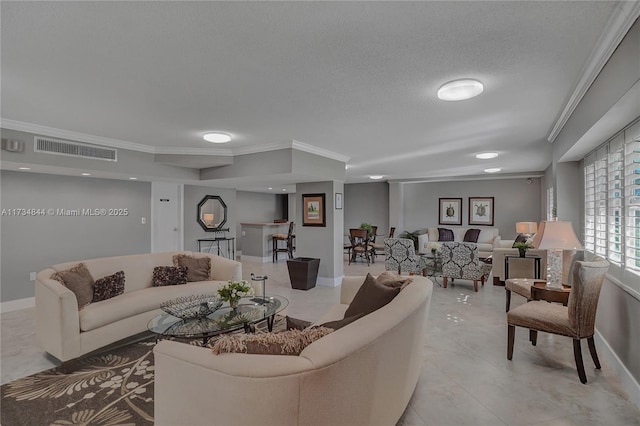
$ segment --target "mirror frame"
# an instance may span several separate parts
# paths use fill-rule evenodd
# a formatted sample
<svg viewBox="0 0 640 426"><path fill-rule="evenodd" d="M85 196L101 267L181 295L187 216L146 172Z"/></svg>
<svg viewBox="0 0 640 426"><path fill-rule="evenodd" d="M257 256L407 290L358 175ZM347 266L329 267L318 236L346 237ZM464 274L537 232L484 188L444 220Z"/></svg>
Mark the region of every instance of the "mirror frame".
<svg viewBox="0 0 640 426"><path fill-rule="evenodd" d="M199 203L197 207L197 221L203 229L207 232L215 232L220 231L225 224L227 220L227 206L220 196L206 195ZM209 227L203 222L202 217L201 210L205 203L210 200L218 200L223 208L224 216L221 222L215 227Z"/></svg>

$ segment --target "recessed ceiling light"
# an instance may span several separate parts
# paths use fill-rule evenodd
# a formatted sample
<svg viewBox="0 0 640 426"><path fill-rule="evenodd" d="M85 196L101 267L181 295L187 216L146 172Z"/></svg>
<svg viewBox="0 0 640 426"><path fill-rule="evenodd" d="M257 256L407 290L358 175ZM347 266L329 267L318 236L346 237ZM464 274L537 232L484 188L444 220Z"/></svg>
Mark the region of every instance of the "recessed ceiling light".
<svg viewBox="0 0 640 426"><path fill-rule="evenodd" d="M480 81L472 79L459 79L446 83L438 89L437 95L439 99L447 101L457 101L469 99L475 97L483 92L483 85Z"/></svg>
<svg viewBox="0 0 640 426"><path fill-rule="evenodd" d="M283 188L282 191L285 192L287 190Z"/></svg>
<svg viewBox="0 0 640 426"><path fill-rule="evenodd" d="M89 173L81 173L82 176L91 176L91 174Z"/></svg>
<svg viewBox="0 0 640 426"><path fill-rule="evenodd" d="M345 164L345 170L348 170L349 169L349 165Z"/></svg>
<svg viewBox="0 0 640 426"><path fill-rule="evenodd" d="M383 178L385 176L381 175L370 175L369 178L373 180L379 180Z"/></svg>
<svg viewBox="0 0 640 426"><path fill-rule="evenodd" d="M231 141L231 136L227 134L218 132L212 132L204 135L203 134L203 139L209 142L216 143L226 143L230 141Z"/></svg>
<svg viewBox="0 0 640 426"><path fill-rule="evenodd" d="M488 168L483 171L486 173L496 173L501 171L501 168Z"/></svg>
<svg viewBox="0 0 640 426"><path fill-rule="evenodd" d="M28 167L19 167L18 170L32 170Z"/></svg>
<svg viewBox="0 0 640 426"><path fill-rule="evenodd" d="M499 154L496 152L486 152L484 153L480 153L476 155L476 158L481 159L489 159L496 158Z"/></svg>
<svg viewBox="0 0 640 426"><path fill-rule="evenodd" d="M273 188L272 187L268 187L268 190L272 190Z"/></svg>
<svg viewBox="0 0 640 426"><path fill-rule="evenodd" d="M136 180L139 178L135 177L129 177L129 180Z"/></svg>

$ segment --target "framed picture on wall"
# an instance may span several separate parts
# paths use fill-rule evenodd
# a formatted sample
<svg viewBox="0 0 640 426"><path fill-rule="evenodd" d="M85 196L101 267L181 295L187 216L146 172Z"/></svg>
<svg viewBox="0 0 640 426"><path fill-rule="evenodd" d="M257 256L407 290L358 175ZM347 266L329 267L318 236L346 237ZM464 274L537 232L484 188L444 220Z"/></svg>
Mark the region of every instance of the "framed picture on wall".
<svg viewBox="0 0 640 426"><path fill-rule="evenodd" d="M469 197L469 202L468 225L477 225L494 226L494 197Z"/></svg>
<svg viewBox="0 0 640 426"><path fill-rule="evenodd" d="M313 226L326 227L325 194L302 194L303 206L303 226Z"/></svg>
<svg viewBox="0 0 640 426"><path fill-rule="evenodd" d="M439 198L439 224L444 225L448 224L451 225L461 225L462 223L461 211L462 207L462 198Z"/></svg>

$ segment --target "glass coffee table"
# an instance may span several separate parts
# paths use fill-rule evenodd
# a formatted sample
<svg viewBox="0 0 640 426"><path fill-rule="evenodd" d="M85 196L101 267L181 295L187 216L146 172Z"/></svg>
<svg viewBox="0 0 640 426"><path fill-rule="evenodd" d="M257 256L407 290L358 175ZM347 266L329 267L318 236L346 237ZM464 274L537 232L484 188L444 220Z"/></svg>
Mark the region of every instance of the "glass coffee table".
<svg viewBox="0 0 640 426"><path fill-rule="evenodd" d="M284 297L273 295L268 295L264 298L250 296L241 298L237 308L233 309L227 304L204 318L181 319L166 313L162 313L150 320L146 327L157 336L157 340L164 338L192 339L197 338L202 339L202 345L205 346L211 337L221 334L244 329L245 332L250 332L255 324L267 320L268 331L272 331L275 315L283 310L288 304L288 300Z"/></svg>
<svg viewBox="0 0 640 426"><path fill-rule="evenodd" d="M420 255L422 271L423 276L432 278L439 287L441 285L437 278L442 276L442 258L439 252L424 254Z"/></svg>

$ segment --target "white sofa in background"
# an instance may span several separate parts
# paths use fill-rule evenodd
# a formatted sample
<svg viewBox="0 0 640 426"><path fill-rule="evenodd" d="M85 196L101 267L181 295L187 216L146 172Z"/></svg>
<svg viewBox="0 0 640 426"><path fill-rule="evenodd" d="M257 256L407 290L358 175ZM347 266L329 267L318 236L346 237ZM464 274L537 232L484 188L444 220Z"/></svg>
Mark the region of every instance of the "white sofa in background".
<svg viewBox="0 0 640 426"><path fill-rule="evenodd" d="M480 229L480 233L477 241L478 253L478 257L487 257L491 255L494 249L501 246L501 240L498 228L491 228L468 226L470 227L458 227L443 225L440 226L440 228L452 229L454 236L454 241L459 242L463 242L465 234L469 229ZM428 243L433 241L438 242L439 233L438 231L438 227L433 227L431 228L427 228L427 232L418 236L418 252L421 254L427 254L429 251L427 247Z"/></svg>
<svg viewBox="0 0 640 426"><path fill-rule="evenodd" d="M36 339L43 349L63 362L72 360L107 345L147 330L147 322L161 312L160 303L183 296L215 293L219 286L230 280L242 280L242 264L236 261L206 253L188 252L166 252L81 260L54 265L38 273L35 281L36 321ZM67 270L80 263L84 263L94 279L100 278L121 271L125 272L125 293L110 299L90 304L79 311L75 294L61 283L50 278L55 272ZM184 254L196 257L211 257L210 280L170 286L152 287L151 283L154 266L173 266L173 257L177 254Z"/></svg>
<svg viewBox="0 0 640 426"><path fill-rule="evenodd" d="M394 425L404 412L416 385L422 364L427 318L432 292L432 282L426 278L414 275L413 282L406 287L387 305L321 338L305 348L299 356L243 354L236 353L213 355L210 349L172 341L160 341L155 348L155 392L154 401L156 425L345 425ZM317 324L341 318L366 277L345 277L342 283L340 303L333 306Z"/></svg>

